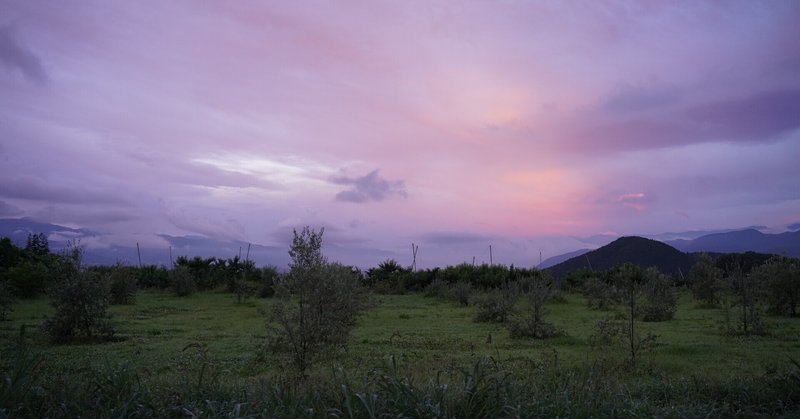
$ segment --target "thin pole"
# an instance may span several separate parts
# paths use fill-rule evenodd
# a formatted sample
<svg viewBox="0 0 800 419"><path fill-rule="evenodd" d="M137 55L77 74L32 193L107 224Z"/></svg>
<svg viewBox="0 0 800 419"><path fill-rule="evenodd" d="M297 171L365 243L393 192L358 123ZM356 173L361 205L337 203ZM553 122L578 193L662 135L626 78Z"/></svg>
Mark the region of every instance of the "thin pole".
<svg viewBox="0 0 800 419"><path fill-rule="evenodd" d="M493 266L493 260L492 249L492 245L489 245L490 257L490 266Z"/></svg>
<svg viewBox="0 0 800 419"><path fill-rule="evenodd" d="M141 270L142 266L141 256L140 249L138 241L136 244L137 248L137 252L139 264L139 267Z"/></svg>
<svg viewBox="0 0 800 419"><path fill-rule="evenodd" d="M171 266L174 266L174 262L173 259L171 246L169 246L169 254L170 258Z"/></svg>
<svg viewBox="0 0 800 419"><path fill-rule="evenodd" d="M249 256L251 245L251 243L248 243L248 246L246 256L246 261L249 261Z"/></svg>
<svg viewBox="0 0 800 419"><path fill-rule="evenodd" d="M241 259L242 246L240 246L239 249L238 258Z"/></svg>

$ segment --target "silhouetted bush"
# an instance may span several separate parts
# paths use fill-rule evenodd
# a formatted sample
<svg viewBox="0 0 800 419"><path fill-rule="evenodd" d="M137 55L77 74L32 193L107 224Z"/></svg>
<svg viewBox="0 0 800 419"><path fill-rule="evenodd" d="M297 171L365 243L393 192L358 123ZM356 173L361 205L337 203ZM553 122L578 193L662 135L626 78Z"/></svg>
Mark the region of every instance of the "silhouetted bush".
<svg viewBox="0 0 800 419"><path fill-rule="evenodd" d="M656 269L651 267L644 271L645 280L641 286L641 295L642 299L637 310L637 317L646 322L655 322L664 321L672 319L677 309L677 294L674 289L673 281L668 277Z"/></svg>
<svg viewBox="0 0 800 419"><path fill-rule="evenodd" d="M488 292L480 296L475 299L475 304L478 308L478 312L474 321L481 322L498 322L503 323L515 312L515 308L518 297L518 290L516 284L507 281L499 288Z"/></svg>
<svg viewBox="0 0 800 419"><path fill-rule="evenodd" d="M547 313L545 306L557 292L555 288L551 277L540 274L527 277L520 280L518 284L520 292L527 304L522 315L512 317L508 325L511 337L516 338L528 337L535 338L547 338L557 335L557 328L550 322L546 321L544 317Z"/></svg>
<svg viewBox="0 0 800 419"><path fill-rule="evenodd" d="M467 282L458 282L453 284L447 289L445 294L447 298L456 302L464 306L468 306L470 304L473 290L471 285Z"/></svg>

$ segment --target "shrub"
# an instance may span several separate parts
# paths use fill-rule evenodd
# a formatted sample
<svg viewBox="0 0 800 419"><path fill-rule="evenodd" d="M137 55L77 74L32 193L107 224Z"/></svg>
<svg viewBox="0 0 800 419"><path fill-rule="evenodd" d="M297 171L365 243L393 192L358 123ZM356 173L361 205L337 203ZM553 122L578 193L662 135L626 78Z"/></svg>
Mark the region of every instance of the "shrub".
<svg viewBox="0 0 800 419"><path fill-rule="evenodd" d="M545 305L556 294L556 290L552 282L551 278L539 274L521 279L519 286L523 297L528 304L523 315L512 318L509 324L509 328L512 338L530 337L535 338L545 338L554 336L558 333L556 327L551 323L546 321L544 317L547 313Z"/></svg>
<svg viewBox="0 0 800 419"><path fill-rule="evenodd" d="M6 319L8 314L12 311L12 305L14 304L15 300L11 291L11 287L9 285L6 281L0 281L0 322Z"/></svg>
<svg viewBox="0 0 800 419"><path fill-rule="evenodd" d="M516 302L518 297L518 291L515 283L514 284L507 281L498 289L490 291L477 298L475 302L478 308L478 312L475 319L476 322L497 322L504 323L515 311Z"/></svg>
<svg viewBox="0 0 800 419"><path fill-rule="evenodd" d="M426 297L435 297L442 298L446 297L448 290L448 286L446 282L441 279L437 278L425 287L424 292Z"/></svg>
<svg viewBox="0 0 800 419"><path fill-rule="evenodd" d="M268 331L267 348L273 351L287 354L292 364L300 374L305 374L306 370L317 358L335 348L345 346L350 329L354 326L357 314L364 306L364 297L358 276L349 267L334 263L328 264L321 251L323 230L317 232L305 227L299 235L295 230L289 254L293 262L280 293L284 298L273 306L271 317L273 322Z"/></svg>
<svg viewBox="0 0 800 419"><path fill-rule="evenodd" d="M619 302L619 297L616 288L602 279L596 277L592 277L584 280L583 293L586 299L587 306L594 309L607 309L612 305Z"/></svg>
<svg viewBox="0 0 800 419"><path fill-rule="evenodd" d="M642 320L646 322L655 322L664 321L672 319L677 309L677 294L674 289L673 283L671 279L654 268L648 268L644 273L645 277L645 281L641 286L641 291L642 299L637 310L637 316Z"/></svg>
<svg viewBox="0 0 800 419"><path fill-rule="evenodd" d="M47 267L42 263L35 259L25 260L13 267L9 268L6 274L11 288L16 295L22 298L31 298L36 296L45 292L49 281L49 273Z"/></svg>
<svg viewBox="0 0 800 419"><path fill-rule="evenodd" d="M170 272L164 266L146 265L140 268L131 268L137 280L138 286L142 288L154 288L164 290L170 287Z"/></svg>
<svg viewBox="0 0 800 419"><path fill-rule="evenodd" d="M275 295L275 287L280 277L277 267L273 265L266 265L261 270L261 284L258 290L258 298L269 298Z"/></svg>
<svg viewBox="0 0 800 419"><path fill-rule="evenodd" d="M128 268L121 265L122 264L116 264L108 275L108 280L110 288L110 303L115 305L122 304L133 304L135 300L135 296L137 289L137 283L136 279Z"/></svg>
<svg viewBox="0 0 800 419"><path fill-rule="evenodd" d="M106 340L113 337L114 329L107 311L109 301L107 288L98 275L92 272L77 272L74 276L56 284L51 291L51 304L55 310L53 316L44 322L43 327L52 343L61 343L76 340Z"/></svg>
<svg viewBox="0 0 800 419"><path fill-rule="evenodd" d="M762 319L758 304L760 290L756 275L745 274L739 266L735 266L728 270L728 275L723 279L724 287L721 293L724 317L722 325L723 334L748 336L753 335L766 335L767 327Z"/></svg>
<svg viewBox="0 0 800 419"><path fill-rule="evenodd" d="M458 282L453 284L447 289L446 294L447 298L452 300L464 306L468 306L470 303L473 289L471 285L467 282Z"/></svg>
<svg viewBox="0 0 800 419"><path fill-rule="evenodd" d="M183 266L177 266L172 270L170 272L170 283L173 290L177 296L181 297L193 294L196 290L197 286L193 276L190 272L189 269Z"/></svg>
<svg viewBox="0 0 800 419"><path fill-rule="evenodd" d="M769 306L769 312L778 315L798 316L797 308L800 303L800 259L775 256L766 263L758 268L754 269L753 274L764 290L763 296Z"/></svg>
<svg viewBox="0 0 800 419"><path fill-rule="evenodd" d="M709 307L715 306L719 301L719 293L722 288L722 270L716 267L712 258L707 254L701 254L698 260L688 274L688 285L693 294L693 297L703 305Z"/></svg>

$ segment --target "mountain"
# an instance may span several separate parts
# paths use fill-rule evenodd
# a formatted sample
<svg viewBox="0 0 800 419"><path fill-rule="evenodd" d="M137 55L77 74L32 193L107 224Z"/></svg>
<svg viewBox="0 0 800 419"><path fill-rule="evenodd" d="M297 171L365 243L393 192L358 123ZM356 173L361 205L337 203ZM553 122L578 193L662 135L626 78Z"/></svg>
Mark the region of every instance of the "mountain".
<svg viewBox="0 0 800 419"><path fill-rule="evenodd" d="M764 253L777 254L796 257L800 257L800 231L788 232L777 234L766 234L754 229L745 229L736 231L705 235L692 240L674 240L665 242L670 245L685 252L693 252L738 253L750 251Z"/></svg>
<svg viewBox="0 0 800 419"><path fill-rule="evenodd" d="M551 257L546 259L537 266L538 269L546 269L556 265L574 257L580 256L586 253L591 251L591 249L580 249L574 251L559 255Z"/></svg>
<svg viewBox="0 0 800 419"><path fill-rule="evenodd" d="M572 271L583 268L588 268L599 271L606 270L618 265L628 262L644 267L654 266L664 273L679 276L687 274L694 262L692 257L662 242L635 236L620 238L602 247L579 256L571 258L563 262L549 268L555 277L562 277Z"/></svg>

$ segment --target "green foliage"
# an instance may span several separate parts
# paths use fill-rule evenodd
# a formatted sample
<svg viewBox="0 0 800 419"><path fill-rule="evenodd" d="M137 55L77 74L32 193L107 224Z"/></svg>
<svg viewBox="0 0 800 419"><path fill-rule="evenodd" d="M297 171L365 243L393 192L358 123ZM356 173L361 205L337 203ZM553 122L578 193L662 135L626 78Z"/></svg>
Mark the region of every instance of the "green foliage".
<svg viewBox="0 0 800 419"><path fill-rule="evenodd" d="M722 301L725 316L722 325L722 330L724 334L747 336L767 334L767 326L763 320L760 310L759 303L763 290L759 286L757 275L747 274L737 265L727 270L727 275L723 280L724 285Z"/></svg>
<svg viewBox="0 0 800 419"><path fill-rule="evenodd" d="M499 289L491 290L476 298L475 305L479 308L475 318L475 322L494 322L503 323L512 315L516 312L516 305L519 294L518 285L507 280Z"/></svg>
<svg viewBox="0 0 800 419"><path fill-rule="evenodd" d="M615 286L602 278L596 276L586 278L583 282L583 286L582 291L585 298L587 306L591 308L604 310L619 302L619 295Z"/></svg>
<svg viewBox="0 0 800 419"><path fill-rule="evenodd" d="M170 287L170 274L168 269L164 266L150 265L146 265L140 268L138 267L131 268L134 276L139 287L143 289L155 289L164 290Z"/></svg>
<svg viewBox="0 0 800 419"><path fill-rule="evenodd" d="M467 282L458 282L449 286L445 292L445 296L449 299L454 301L464 306L468 306L471 302L473 290L471 285Z"/></svg>
<svg viewBox="0 0 800 419"><path fill-rule="evenodd" d="M794 317L798 315L798 304L800 304L800 259L775 256L764 264L754 269L752 274L763 290L763 297L769 306L769 312L774 314L790 316Z"/></svg>
<svg viewBox="0 0 800 419"><path fill-rule="evenodd" d="M13 295L10 285L7 281L0 281L0 321L5 320L8 315L12 311L12 307L16 300Z"/></svg>
<svg viewBox="0 0 800 419"><path fill-rule="evenodd" d="M553 283L552 276L541 274L539 275L526 277L519 281L519 288L523 298L528 303L522 316L516 316L512 318L508 325L512 338L530 337L539 339L551 337L557 335L557 330L553 323L546 321L544 317L548 313L545 306L556 294L556 290Z"/></svg>
<svg viewBox="0 0 800 419"><path fill-rule="evenodd" d="M318 232L305 227L299 235L295 230L289 254L292 259L291 270L288 275L280 293L284 298L273 306L271 318L274 323L268 327L267 348L277 353L287 354L291 363L300 374L305 374L306 370L320 357L331 350L345 345L358 313L364 306L364 295L358 277L351 268L337 263L328 263L321 250L323 230Z"/></svg>
<svg viewBox="0 0 800 419"><path fill-rule="evenodd" d="M649 322L655 322L664 321L672 319L677 309L677 294L672 279L660 272L656 268L652 267L644 270L644 282L641 286L641 294L642 300L639 305L637 315L642 321Z"/></svg>
<svg viewBox="0 0 800 419"><path fill-rule="evenodd" d="M109 285L110 303L115 305L126 304L133 304L135 300L135 296L137 291L137 285L136 278L128 267L118 263L111 270L108 274L107 279Z"/></svg>
<svg viewBox="0 0 800 419"><path fill-rule="evenodd" d="M704 253L699 256L697 261L689 273L688 278L688 285L692 292L695 299L699 301L704 305L708 307L713 307L718 303L720 297L719 293L723 287L722 280L723 271L715 265L714 260L707 254Z"/></svg>
<svg viewBox="0 0 800 419"><path fill-rule="evenodd" d="M32 298L45 292L50 282L49 270L44 263L35 259L23 259L20 263L7 269L5 275L10 286L16 295L22 298Z"/></svg>
<svg viewBox="0 0 800 419"><path fill-rule="evenodd" d="M63 269L64 272L72 272L72 275L61 279L51 290L51 304L55 310L54 314L43 323L43 327L52 343L62 343L77 340L87 341L98 340L106 340L113 337L114 329L107 311L109 303L108 296L108 290L104 282L96 273L80 270L80 257L82 250L73 250L72 257L66 259L63 263L71 265Z"/></svg>
<svg viewBox="0 0 800 419"><path fill-rule="evenodd" d="M26 253L37 256L44 256L50 253L48 240L45 234L41 233L37 234L30 233L27 238L25 250Z"/></svg>
<svg viewBox="0 0 800 419"><path fill-rule="evenodd" d="M277 267L273 265L266 265L261 270L261 284L258 290L258 298L269 298L275 296L275 288L281 277Z"/></svg>
<svg viewBox="0 0 800 419"><path fill-rule="evenodd" d="M191 272L189 268L185 266L177 266L169 272L169 277L172 290L177 296L182 297L188 296L196 292L197 288L197 285L195 281L195 277Z"/></svg>

